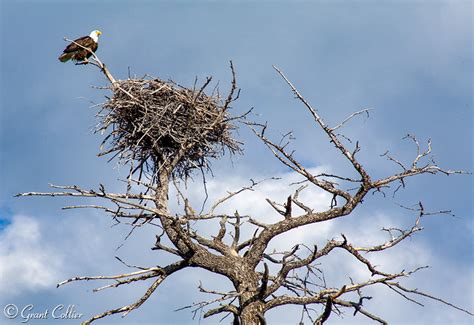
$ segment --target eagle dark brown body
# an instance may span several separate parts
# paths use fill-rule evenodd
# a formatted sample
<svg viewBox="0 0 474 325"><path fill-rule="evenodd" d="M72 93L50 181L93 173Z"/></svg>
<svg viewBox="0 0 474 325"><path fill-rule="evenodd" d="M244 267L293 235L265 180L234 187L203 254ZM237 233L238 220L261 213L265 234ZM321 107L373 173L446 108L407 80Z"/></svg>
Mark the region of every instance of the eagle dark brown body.
<svg viewBox="0 0 474 325"><path fill-rule="evenodd" d="M58 59L62 62L66 62L72 60L77 62L82 61L86 61L92 54L94 52L98 49L98 42L91 36L95 33L95 37L97 40L100 33L99 31L95 31L90 34L92 35L82 37L75 40L66 47L63 52Z"/></svg>

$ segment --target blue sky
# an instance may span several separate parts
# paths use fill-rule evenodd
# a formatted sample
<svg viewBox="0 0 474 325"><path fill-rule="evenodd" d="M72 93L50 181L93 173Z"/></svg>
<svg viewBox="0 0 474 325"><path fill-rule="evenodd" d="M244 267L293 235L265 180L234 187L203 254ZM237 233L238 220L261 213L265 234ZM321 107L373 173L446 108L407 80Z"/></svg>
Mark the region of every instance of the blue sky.
<svg viewBox="0 0 474 325"><path fill-rule="evenodd" d="M468 1L136 1L2 1L1 5L0 216L0 307L10 303L21 305L34 304L40 310L59 304L75 304L86 316L131 302L146 289L141 287L92 294L92 283L74 284L57 289L54 284L74 275L118 273L123 267L112 257L117 254L133 264L153 265L157 263L155 254L148 251L154 241L154 229L143 229L116 252L128 229L114 226L110 219L94 211L61 211L60 207L73 201L62 199L34 198L12 198L18 192L48 190L48 183L75 184L90 188L102 183L117 191L123 190L124 170L96 156L101 138L91 133L95 123L93 103L102 102L107 92L90 87L106 85L106 80L94 67L60 63L57 58L66 44L62 37L76 38L98 28L102 33L98 54L118 79L146 74L192 86L195 77L215 76L224 91L230 82L229 59L235 63L242 98L233 107L238 114L254 106L258 121L268 121L273 135L293 130L297 139L294 144L297 155L309 168L324 168L343 173L348 172L347 165L327 141L272 67L279 66L330 125L336 124L354 111L372 107L370 119L353 120L344 132L360 141L362 163L374 176L379 177L398 171L397 167L378 156L388 150L408 163L415 153L413 145L400 139L408 133L416 135L423 144L431 137L436 161L443 167L473 171L473 118L472 93L473 49L472 4ZM394 198L370 197L353 216L326 226L317 240L329 239L342 231L355 232L352 238L380 238L380 227L390 225L409 226L416 216L396 207L395 202L410 205L422 200L429 210L452 209L457 217L436 216L422 221L425 230L380 260L388 265L416 265L417 261L429 263L433 267L413 279L415 286L437 294L473 311L473 176L436 176L414 177L408 181L408 188ZM196 287L199 279L225 286L224 280L194 269L165 285L140 310L132 312L123 320L115 316L111 321L196 324L188 313L172 311L199 299ZM243 186L250 177L255 179L277 174L288 180L292 177L247 129L241 128L237 137L245 142L245 155L215 162L215 196L226 192L228 185ZM421 309L385 291L377 301L371 301L367 308L376 311L391 323L469 323L472 318L433 302ZM266 194L281 195L281 187L263 187L262 201ZM273 323L290 321L288 313L270 315ZM365 318L354 318L349 315L341 323L366 322ZM267 213L263 206L254 206L254 214ZM175 291L178 296L167 299L163 292ZM197 189L192 195L198 201L200 193ZM211 325L219 319L200 321ZM301 238L310 239L302 229Z"/></svg>

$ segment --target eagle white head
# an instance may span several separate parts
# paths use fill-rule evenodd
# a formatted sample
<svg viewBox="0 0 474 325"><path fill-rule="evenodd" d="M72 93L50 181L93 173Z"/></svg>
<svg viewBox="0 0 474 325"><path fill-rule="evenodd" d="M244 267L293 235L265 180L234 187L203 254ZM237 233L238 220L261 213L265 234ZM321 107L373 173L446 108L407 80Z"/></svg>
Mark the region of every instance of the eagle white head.
<svg viewBox="0 0 474 325"><path fill-rule="evenodd" d="M99 37L102 33L101 31L97 30L93 30L90 34L89 36L97 43L98 43L98 39Z"/></svg>

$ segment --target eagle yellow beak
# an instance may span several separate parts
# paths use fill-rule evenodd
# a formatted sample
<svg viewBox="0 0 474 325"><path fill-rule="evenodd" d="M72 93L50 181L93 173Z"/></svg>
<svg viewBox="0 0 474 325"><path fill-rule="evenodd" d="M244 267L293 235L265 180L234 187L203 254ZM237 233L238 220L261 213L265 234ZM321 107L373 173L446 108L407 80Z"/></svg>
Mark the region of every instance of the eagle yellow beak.
<svg viewBox="0 0 474 325"><path fill-rule="evenodd" d="M100 31L95 32L98 34L96 35L101 35L103 33Z"/></svg>

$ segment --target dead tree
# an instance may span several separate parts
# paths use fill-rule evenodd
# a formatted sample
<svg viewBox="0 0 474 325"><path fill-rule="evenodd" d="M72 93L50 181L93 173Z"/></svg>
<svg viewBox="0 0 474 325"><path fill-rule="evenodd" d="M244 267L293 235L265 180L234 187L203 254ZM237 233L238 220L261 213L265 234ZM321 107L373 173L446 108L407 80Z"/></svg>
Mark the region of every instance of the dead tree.
<svg viewBox="0 0 474 325"><path fill-rule="evenodd" d="M233 316L234 324L265 324L265 314L271 309L288 305L298 305L302 307L301 324L305 318L316 324L323 324L335 313L339 314L345 308L383 324L387 322L364 308L364 301L372 298L362 293L365 288L372 286L386 286L407 300L417 303L416 296L428 297L473 316L471 312L424 292L404 286L400 281L425 267L391 273L373 265L369 256L391 248L423 229L420 224L423 217L429 215L421 202L413 210L418 214L414 225L408 229L386 229L390 236L388 240L375 246L361 247L342 234L340 239L329 239L323 247L309 247L296 243L289 251L269 252L267 247L271 241L293 229L350 215L371 192L382 192L392 186L405 187L405 179L422 174L459 174L464 172L443 169L430 159L431 143L424 150L414 136L406 136L416 144L417 151L411 163L407 165L386 153L386 157L401 168L401 172L374 180L358 159L359 143L350 149L338 132L351 119L367 110L356 112L336 126L328 126L316 110L277 67L276 72L281 76L343 159L348 161L357 175L355 178L332 174L312 174L287 147L287 143L270 139L266 134L267 125L249 122L246 115L232 117L229 113L230 105L238 96L234 69L231 63L232 79L230 93L222 98L216 89L208 96L205 91L212 79L207 79L203 86L190 89L154 78L116 80L94 53L92 63L98 66L109 80L112 96L100 107L98 133L106 133L100 155L111 155L130 168L126 192L118 194L108 192L101 183L95 191L73 186L50 186L59 191L22 193L18 196L67 196L95 198L108 202L104 204L70 206L65 208L88 208L101 209L120 222L128 223L133 229L152 224L161 228L152 249L176 256L177 261L165 266L138 267L130 273L107 276L77 276L59 283L58 287L74 281L97 280L110 282L94 291L119 287L150 279L154 280L142 297L128 305L106 311L89 319L85 324L110 315L120 313L124 316L141 306L169 276L186 268L201 268L229 279L234 289L225 293L199 286L200 291L216 297L187 306L195 311L204 310L204 318L220 314ZM204 171L209 168L209 159L218 158L226 151L240 152L240 143L231 136L236 121L247 124L279 161L302 177L302 185L283 202L267 201L282 218L277 222L265 224L266 216L242 216L238 213L220 214L215 212L220 205L244 191L254 190L260 182L254 182L219 199L206 212L193 208L180 189L180 181L186 180L193 171ZM341 287L331 287L323 281L317 266L321 258L337 250L343 250L368 269L367 279L359 282L349 281ZM300 201L300 192L311 185L331 194L332 199L324 211L315 211L309 202ZM182 197L184 213L170 212L168 195L172 185ZM205 236L196 231L195 224L204 221L214 221L219 224L219 231L210 237ZM247 237L241 230L243 225L254 227L254 231ZM345 189L342 184L352 184L352 189Z"/></svg>

